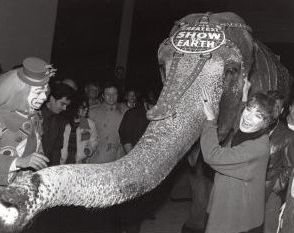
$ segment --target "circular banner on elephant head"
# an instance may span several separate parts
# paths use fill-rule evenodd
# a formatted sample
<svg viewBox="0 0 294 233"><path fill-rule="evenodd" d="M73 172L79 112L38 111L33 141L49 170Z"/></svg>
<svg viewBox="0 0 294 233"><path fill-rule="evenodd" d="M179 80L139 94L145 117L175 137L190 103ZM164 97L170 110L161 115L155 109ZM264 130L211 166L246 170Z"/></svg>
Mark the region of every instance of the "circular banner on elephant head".
<svg viewBox="0 0 294 233"><path fill-rule="evenodd" d="M220 26L212 24L206 23L201 23L194 26L186 26L177 31L171 38L171 41L174 47L178 50L185 53L206 53L215 50L221 46L225 41L225 34L223 30Z"/></svg>

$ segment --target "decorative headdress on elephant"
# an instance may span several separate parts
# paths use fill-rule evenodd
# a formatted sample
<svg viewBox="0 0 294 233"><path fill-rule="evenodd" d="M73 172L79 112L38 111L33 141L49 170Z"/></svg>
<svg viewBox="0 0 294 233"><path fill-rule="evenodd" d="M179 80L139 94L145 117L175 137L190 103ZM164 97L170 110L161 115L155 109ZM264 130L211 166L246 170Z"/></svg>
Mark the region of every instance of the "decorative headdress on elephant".
<svg viewBox="0 0 294 233"><path fill-rule="evenodd" d="M187 69L183 71L173 68L173 62L183 56L197 55L209 58L215 53L222 54L223 60L226 61L224 65L223 92L220 103L220 109L218 123L219 139L224 139L232 128L234 128L242 93L243 79L247 78L252 82L251 95L257 91L278 90L282 91L287 97L289 93L289 89L286 85L292 81L288 72L279 62L274 54L264 45L251 37L252 29L246 24L244 20L234 13L229 12L213 14L209 13L203 14L191 14L177 21L171 31L169 37L160 46L158 52L159 65L163 83L167 82L166 78L172 79L173 74L175 69L179 73L191 72ZM159 99L157 107L153 112L148 114L150 119L161 119L173 113L169 111L176 103L178 99L188 87L183 85L181 90L173 95L168 97L164 96L164 102ZM232 61L232 59L228 59L232 50L227 50L229 53L223 52L225 47L235 50L243 58L241 63ZM193 82L197 77L197 70L193 75L189 74ZM193 47L193 39L199 42ZM175 37L180 37L183 41L175 40ZM211 47L205 46L205 43L210 43ZM186 42L191 45L182 46ZM185 51L180 51L183 46ZM194 38L188 38L194 34ZM176 43L181 44L178 47ZM167 104L166 100L170 101Z"/></svg>
<svg viewBox="0 0 294 233"><path fill-rule="evenodd" d="M219 114L218 124L220 129L220 135L225 135L234 124L236 113L240 103L243 83L243 78L249 78L252 84L253 93L258 90L281 89L286 95L289 91L291 78L286 70L264 46L252 39L251 30L240 17L233 13L226 12L214 14L191 14L178 21L171 31L170 36L160 46L158 53L159 62L164 85L157 104L146 113L151 121L145 133L129 154L114 162L103 164L86 164L57 166L44 169L28 176L22 177L3 190L0 194L0 231L21 230L36 214L45 209L61 205L72 205L90 207L106 207L124 202L151 190L163 180L199 137L205 117L201 100L201 88L205 86L216 110Z"/></svg>

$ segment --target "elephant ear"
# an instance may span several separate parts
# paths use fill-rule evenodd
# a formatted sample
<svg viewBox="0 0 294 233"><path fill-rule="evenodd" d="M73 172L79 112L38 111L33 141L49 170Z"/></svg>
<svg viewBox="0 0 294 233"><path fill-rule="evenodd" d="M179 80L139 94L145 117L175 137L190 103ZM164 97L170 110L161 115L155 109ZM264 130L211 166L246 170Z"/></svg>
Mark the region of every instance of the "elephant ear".
<svg viewBox="0 0 294 233"><path fill-rule="evenodd" d="M265 92L269 90L277 90L281 92L286 98L289 96L290 91L290 87L293 81L293 79L286 68L281 64L279 60L277 55L276 55L268 48L263 44L258 41L254 41L254 62L251 69L249 77L251 84L251 90L250 94L253 94L259 91Z"/></svg>

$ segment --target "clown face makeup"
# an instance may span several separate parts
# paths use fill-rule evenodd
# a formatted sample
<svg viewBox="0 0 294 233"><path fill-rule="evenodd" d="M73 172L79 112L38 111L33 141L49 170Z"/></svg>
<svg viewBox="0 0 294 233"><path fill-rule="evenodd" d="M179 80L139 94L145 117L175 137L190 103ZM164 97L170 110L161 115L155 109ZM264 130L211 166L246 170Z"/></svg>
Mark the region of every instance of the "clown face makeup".
<svg viewBox="0 0 294 233"><path fill-rule="evenodd" d="M30 107L30 110L36 110L40 108L42 104L46 101L47 97L48 88L48 84L47 84L43 86L31 86L30 92L28 98L28 103Z"/></svg>
<svg viewBox="0 0 294 233"><path fill-rule="evenodd" d="M239 127L242 132L246 133L250 133L257 132L257 131L266 127L266 123L264 118L262 114L258 105L252 105L254 106L249 106L245 108L241 116L240 123Z"/></svg>

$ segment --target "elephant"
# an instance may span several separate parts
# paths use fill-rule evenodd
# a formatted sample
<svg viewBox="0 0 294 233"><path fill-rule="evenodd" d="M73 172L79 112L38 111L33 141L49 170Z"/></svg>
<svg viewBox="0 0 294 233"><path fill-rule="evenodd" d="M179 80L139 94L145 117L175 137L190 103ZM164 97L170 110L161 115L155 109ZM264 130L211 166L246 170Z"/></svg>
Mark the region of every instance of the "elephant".
<svg viewBox="0 0 294 233"><path fill-rule="evenodd" d="M229 11L221 13L197 13L188 15L177 21L171 30L169 37L160 44L158 51L159 68L162 76L163 87L156 105L146 113L150 123L145 133L129 154L114 162L102 164L87 164L65 165L50 167L18 178L6 187L2 187L0 193L0 232L20 232L37 214L46 209L58 206L82 206L88 208L104 208L125 202L152 190L165 179L174 167L200 136L205 117L201 100L201 88L206 87L212 100L214 109L218 115L218 131L220 140L224 139L235 126L238 111L241 101L241 97L244 78L248 78L252 84L251 94L258 91L279 90L288 96L292 78L285 67L281 65L276 56L264 45L252 37L251 29L241 17Z"/></svg>

